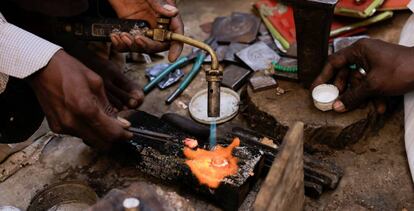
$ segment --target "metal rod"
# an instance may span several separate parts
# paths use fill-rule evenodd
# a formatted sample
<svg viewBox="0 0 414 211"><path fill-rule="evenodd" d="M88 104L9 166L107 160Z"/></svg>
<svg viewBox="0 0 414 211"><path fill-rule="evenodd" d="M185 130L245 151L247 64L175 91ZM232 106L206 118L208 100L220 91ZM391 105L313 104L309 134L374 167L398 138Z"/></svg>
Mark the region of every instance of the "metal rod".
<svg viewBox="0 0 414 211"><path fill-rule="evenodd" d="M173 139L173 137L169 135L152 131L142 129L131 127L127 129L134 134L138 134L154 137L168 139Z"/></svg>
<svg viewBox="0 0 414 211"><path fill-rule="evenodd" d="M220 113L220 85L223 74L223 69L220 67L217 55L213 49L207 44L201 41L196 40L177 33L174 33L168 30L171 19L165 17L161 17L157 19L157 28L147 30L144 35L156 41L162 42L167 41L176 41L184 43L198 48L207 51L211 58L211 68L208 70L206 70L206 76L208 84L208 110L207 112L209 117L219 117Z"/></svg>
<svg viewBox="0 0 414 211"><path fill-rule="evenodd" d="M217 56L217 55L213 49L208 45L205 43L204 42L193 39L180 34L174 33L172 33L171 36L171 40L182 42L189 45L199 48L208 52L208 53L211 57L211 69L214 70L218 70L219 68L219 62Z"/></svg>

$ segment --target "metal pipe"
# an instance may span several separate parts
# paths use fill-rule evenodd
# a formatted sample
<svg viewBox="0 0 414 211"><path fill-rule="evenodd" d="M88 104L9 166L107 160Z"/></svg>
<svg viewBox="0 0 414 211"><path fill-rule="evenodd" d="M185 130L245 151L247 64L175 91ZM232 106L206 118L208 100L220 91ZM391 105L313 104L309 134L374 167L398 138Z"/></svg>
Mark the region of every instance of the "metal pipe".
<svg viewBox="0 0 414 211"><path fill-rule="evenodd" d="M201 41L196 40L186 36L168 31L157 29L150 29L145 32L146 36L153 39L153 40L160 41L176 41L184 43L201 49L206 51L211 57L211 69L214 70L218 70L219 68L219 62L217 56L217 55L213 49L208 45ZM161 36L158 35L161 34Z"/></svg>
<svg viewBox="0 0 414 211"><path fill-rule="evenodd" d="M217 56L214 50L208 45L203 42L190 38L180 34L172 33L171 36L171 40L182 42L198 48L202 49L206 51L210 54L211 58L211 69L206 71L206 79L208 84L207 95L208 107L207 111L208 117L220 117L220 91L221 81L223 73L223 70L220 68Z"/></svg>
<svg viewBox="0 0 414 211"><path fill-rule="evenodd" d="M176 41L177 41L196 47L206 51L211 57L211 69L214 70L218 70L219 68L219 63L216 52L208 45L203 42L190 38L180 34L174 33L172 33L171 36L171 40Z"/></svg>
<svg viewBox="0 0 414 211"><path fill-rule="evenodd" d="M145 33L146 36L156 41L162 42L167 41L176 41L184 43L201 49L206 51L211 57L211 68L206 71L206 78L208 85L207 96L208 94L208 110L207 112L209 117L220 117L220 90L221 82L223 74L223 69L220 67L217 55L213 49L210 46L203 42L187 37L186 36L168 31L170 20L169 18L157 18L157 28L152 29L148 29Z"/></svg>

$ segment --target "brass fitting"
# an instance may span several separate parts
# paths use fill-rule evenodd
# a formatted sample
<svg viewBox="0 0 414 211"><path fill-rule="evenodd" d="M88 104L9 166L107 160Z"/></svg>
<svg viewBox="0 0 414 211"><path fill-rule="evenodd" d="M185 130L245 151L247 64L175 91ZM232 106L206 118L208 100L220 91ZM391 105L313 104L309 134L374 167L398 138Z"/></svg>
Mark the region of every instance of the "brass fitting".
<svg viewBox="0 0 414 211"><path fill-rule="evenodd" d="M208 45L203 42L185 36L180 34L174 33L169 30L170 18L157 18L157 28L153 29L150 29L145 32L145 36L149 37L155 41L163 42L168 41L176 41L184 43L201 49L206 51L211 57L211 68L205 69L206 73L206 79L208 83L208 117L216 117L220 116L220 90L221 82L223 74L223 70L219 63L216 52Z"/></svg>
<svg viewBox="0 0 414 211"><path fill-rule="evenodd" d="M145 32L145 35L155 41L163 42L172 40L171 39L171 35L174 34L167 29L169 29L170 19L168 18L158 18L157 21L157 28L153 29L150 29Z"/></svg>
<svg viewBox="0 0 414 211"><path fill-rule="evenodd" d="M145 35L155 41L163 42L168 41L176 41L184 43L204 50L208 52L212 59L211 69L214 70L218 70L219 68L219 64L217 56L214 50L208 45L203 42L185 36L180 34L174 33L168 30L169 26L170 20L169 18L158 18L157 21L157 28L153 29L150 29L145 32Z"/></svg>

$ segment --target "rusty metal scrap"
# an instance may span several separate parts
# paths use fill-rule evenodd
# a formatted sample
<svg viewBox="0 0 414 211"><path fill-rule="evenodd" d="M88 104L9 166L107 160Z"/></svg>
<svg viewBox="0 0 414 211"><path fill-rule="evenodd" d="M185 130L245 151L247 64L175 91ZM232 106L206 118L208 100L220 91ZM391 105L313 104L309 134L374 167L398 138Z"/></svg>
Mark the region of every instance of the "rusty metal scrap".
<svg viewBox="0 0 414 211"><path fill-rule="evenodd" d="M265 70L269 68L270 68L272 62L278 62L280 58L280 56L273 50L263 42L261 41L260 41L249 47L244 49L238 53L236 55L247 65L254 71Z"/></svg>
<svg viewBox="0 0 414 211"><path fill-rule="evenodd" d="M259 18L251 14L243 13L234 13L230 16L224 17L220 17L216 18L213 24L213 33L219 42L223 42L228 43L232 42L247 43L251 43L256 40L256 37L259 31L260 25L261 23Z"/></svg>

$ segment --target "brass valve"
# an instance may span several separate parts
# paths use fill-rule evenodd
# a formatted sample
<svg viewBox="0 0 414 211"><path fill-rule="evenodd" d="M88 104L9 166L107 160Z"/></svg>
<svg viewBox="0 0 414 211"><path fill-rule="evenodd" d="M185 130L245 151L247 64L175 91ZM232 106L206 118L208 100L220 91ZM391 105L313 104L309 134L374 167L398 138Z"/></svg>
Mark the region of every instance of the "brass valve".
<svg viewBox="0 0 414 211"><path fill-rule="evenodd" d="M207 51L211 58L211 69L205 69L206 73L206 79L208 83L208 117L220 117L220 88L223 74L223 70L220 66L218 60L216 52L208 45L203 42L185 36L180 34L174 33L169 30L170 19L168 18L161 17L157 19L157 28L147 30L144 35L155 41L163 42L168 41L176 41L184 43L201 49Z"/></svg>
<svg viewBox="0 0 414 211"><path fill-rule="evenodd" d="M148 37L149 37L155 41L163 42L168 41L172 40L171 39L172 32L169 31L168 28L169 30L170 19L168 18L158 18L157 21L157 28L148 30L145 35Z"/></svg>

